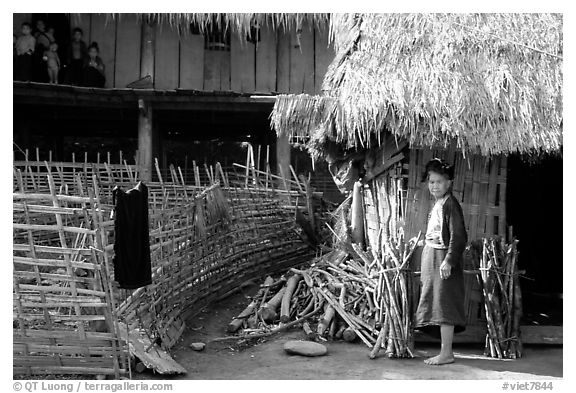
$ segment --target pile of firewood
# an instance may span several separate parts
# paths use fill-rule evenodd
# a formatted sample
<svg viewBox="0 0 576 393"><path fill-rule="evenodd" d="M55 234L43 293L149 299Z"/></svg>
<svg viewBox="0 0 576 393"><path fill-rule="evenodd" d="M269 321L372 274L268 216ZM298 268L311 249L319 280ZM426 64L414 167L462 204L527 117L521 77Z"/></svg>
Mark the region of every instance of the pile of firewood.
<svg viewBox="0 0 576 393"><path fill-rule="evenodd" d="M498 238L484 239L471 247L478 255L480 274L488 329L484 354L496 358L521 358L522 348L519 329L522 312L522 299L518 276L517 256L518 258L517 245L518 241L514 240L509 244Z"/></svg>
<svg viewBox="0 0 576 393"><path fill-rule="evenodd" d="M315 341L332 340L361 341L371 349L370 357L375 358L380 349L384 348L388 357L413 357L413 330L411 318L412 306L411 296L412 274L408 266L417 238L405 243L401 237L396 243L388 245L380 255L367 251L355 244L348 244L346 251L334 250L318 258L305 269L292 268L287 274L276 280L268 276L250 303L228 326L227 331L231 333L241 332L237 337L247 339L268 336L295 326L301 326L309 339Z"/></svg>

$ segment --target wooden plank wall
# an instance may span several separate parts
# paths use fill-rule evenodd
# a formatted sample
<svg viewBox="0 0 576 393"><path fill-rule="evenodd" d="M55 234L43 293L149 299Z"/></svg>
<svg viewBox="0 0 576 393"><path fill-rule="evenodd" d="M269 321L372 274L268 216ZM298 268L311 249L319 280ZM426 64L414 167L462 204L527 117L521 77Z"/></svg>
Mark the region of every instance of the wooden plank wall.
<svg viewBox="0 0 576 393"><path fill-rule="evenodd" d="M140 22L135 14L123 14L118 21L118 26L116 38L115 69L115 83L114 87L119 88L124 88L130 83L138 79L140 75L140 65L141 39L142 31Z"/></svg>
<svg viewBox="0 0 576 393"><path fill-rule="evenodd" d="M260 27L260 40L256 43L249 42L232 32L230 50L205 50L203 36L189 33L181 35L171 26L156 26L155 65L154 87L161 90L186 89L209 91L232 91L240 93L308 93L312 94L319 93L327 67L334 57L334 49L328 42L328 29L304 25L299 35L294 28L286 32L283 27L275 30L266 24ZM72 14L70 28L79 27L83 29L85 43L98 42L102 58L106 67L106 88L123 88L140 78L141 23L135 14L122 14L119 18L111 19L102 14ZM29 14L14 14L14 28L16 33L20 24Z"/></svg>
<svg viewBox="0 0 576 393"><path fill-rule="evenodd" d="M179 64L180 80L180 88L184 89L201 90L203 89L204 77L204 39L202 35L187 34L180 37L180 60Z"/></svg>
<svg viewBox="0 0 576 393"><path fill-rule="evenodd" d="M277 59L277 53L278 37L277 32L273 30L269 25L263 25L260 30L260 40L256 46L256 92L269 93L277 90L276 85Z"/></svg>
<svg viewBox="0 0 576 393"><path fill-rule="evenodd" d="M315 58L314 65L314 93L317 94L321 93L323 79L330 63L331 63L334 58L335 54L333 42L329 42L329 37L328 26L317 29L314 36L315 41L314 54Z"/></svg>
<svg viewBox="0 0 576 393"><path fill-rule="evenodd" d="M254 92L256 88L255 82L256 64L256 52L254 44L243 39L237 34L232 34L231 37L230 62L230 71L231 89L232 91L245 93L250 92Z"/></svg>
<svg viewBox="0 0 576 393"><path fill-rule="evenodd" d="M161 90L174 89L175 86L179 86L180 56L180 44L179 33L174 27L167 25L162 25L157 27L156 33L155 54L155 63L154 84L155 88Z"/></svg>

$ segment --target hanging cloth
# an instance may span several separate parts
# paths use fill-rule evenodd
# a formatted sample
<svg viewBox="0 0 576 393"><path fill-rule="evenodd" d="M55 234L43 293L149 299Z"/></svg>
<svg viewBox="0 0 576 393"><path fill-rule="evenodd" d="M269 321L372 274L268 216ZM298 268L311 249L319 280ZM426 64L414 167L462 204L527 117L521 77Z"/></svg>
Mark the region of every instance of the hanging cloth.
<svg viewBox="0 0 576 393"><path fill-rule="evenodd" d="M135 187L125 192L118 187L113 189L113 203L115 207L115 235L114 250L115 254L113 262L115 279L119 284L121 288L134 289L151 284L151 265L149 235L148 208L148 188L140 181Z"/></svg>

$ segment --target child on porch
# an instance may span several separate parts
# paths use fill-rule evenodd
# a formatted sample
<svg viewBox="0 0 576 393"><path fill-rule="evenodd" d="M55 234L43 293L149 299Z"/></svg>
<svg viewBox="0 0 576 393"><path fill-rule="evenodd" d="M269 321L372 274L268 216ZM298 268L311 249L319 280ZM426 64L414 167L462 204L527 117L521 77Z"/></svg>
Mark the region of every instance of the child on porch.
<svg viewBox="0 0 576 393"><path fill-rule="evenodd" d="M67 56L67 60L65 72L65 83L73 85L82 85L84 63L87 56L87 46L83 39L83 30L77 27L73 29L72 40L69 46Z"/></svg>
<svg viewBox="0 0 576 393"><path fill-rule="evenodd" d="M47 70L49 78L49 83L54 84L58 84L58 75L60 67L60 60L57 52L58 46L56 42L51 42L49 48L44 54L44 59L47 63Z"/></svg>
<svg viewBox="0 0 576 393"><path fill-rule="evenodd" d="M88 48L88 56L85 61L83 72L83 86L90 87L96 87L103 88L105 85L105 68L104 64L102 60L99 56L99 48L97 43L93 42Z"/></svg>
<svg viewBox="0 0 576 393"><path fill-rule="evenodd" d="M14 79L18 81L30 81L32 76L32 67L33 57L36 41L32 34L32 29L30 23L24 22L21 26L21 30L22 34L18 37L15 44L16 50L16 58L14 72Z"/></svg>
<svg viewBox="0 0 576 393"><path fill-rule="evenodd" d="M429 191L435 197L435 203L431 210L428 220L425 240L421 258L421 293L416 315L415 328L424 332L441 338L441 349L438 355L424 360L427 365L440 365L454 363L454 357L452 349L453 334L463 331L465 327L464 294L463 265L462 261L464 248L467 242L467 237L461 205L451 192L454 175L454 168L447 163L438 159L433 159L426 166L423 180L428 182Z"/></svg>

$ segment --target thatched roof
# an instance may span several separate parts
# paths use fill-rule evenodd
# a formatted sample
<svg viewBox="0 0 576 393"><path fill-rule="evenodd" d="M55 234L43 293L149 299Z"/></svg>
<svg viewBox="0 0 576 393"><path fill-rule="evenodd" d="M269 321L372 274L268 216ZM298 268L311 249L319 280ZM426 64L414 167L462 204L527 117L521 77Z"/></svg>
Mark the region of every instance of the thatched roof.
<svg viewBox="0 0 576 393"><path fill-rule="evenodd" d="M511 152L558 151L562 144L562 53L563 49L562 16L557 14L343 14L331 16L331 29L337 54L325 77L322 96L294 95L278 96L272 115L272 126L278 132L311 139L312 152L321 156L323 145L328 139L349 147L366 146L378 139L384 130L409 141L412 146L443 146L455 140L464 151L479 152L486 155Z"/></svg>
<svg viewBox="0 0 576 393"><path fill-rule="evenodd" d="M255 25L263 26L265 25L270 26L274 29L284 29L301 28L304 26L327 26L329 21L329 14L325 13L139 13L138 16L144 19L148 19L161 24L168 24L174 26L181 27L180 31L187 32L191 24L197 26L201 32L206 32L210 27L215 26L219 28L230 28L232 32L237 33L244 37L250 34L250 28ZM123 14L109 14L115 18L121 18Z"/></svg>

